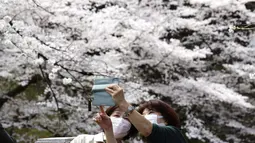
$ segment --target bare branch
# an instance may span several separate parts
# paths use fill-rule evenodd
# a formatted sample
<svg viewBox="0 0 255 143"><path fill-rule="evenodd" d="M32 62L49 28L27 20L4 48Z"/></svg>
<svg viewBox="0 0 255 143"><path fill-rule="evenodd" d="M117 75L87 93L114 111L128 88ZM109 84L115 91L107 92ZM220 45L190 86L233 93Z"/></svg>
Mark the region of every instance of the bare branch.
<svg viewBox="0 0 255 143"><path fill-rule="evenodd" d="M57 110L59 111L59 107L57 97L56 99L56 95L53 90L51 86L51 84L48 78L47 79L42 69L42 67L43 66L39 65L40 70L42 75L49 87L52 93L52 94L57 106ZM40 57L38 53L38 59Z"/></svg>
<svg viewBox="0 0 255 143"><path fill-rule="evenodd" d="M40 8L52 15L55 15L54 12L50 12L50 11L43 7L38 4L37 3L35 0L32 0L35 5Z"/></svg>
<svg viewBox="0 0 255 143"><path fill-rule="evenodd" d="M32 37L33 37L37 40L42 44L46 46L51 48L52 49L59 51L61 51L61 50L51 46L40 39L38 39L40 38L35 35L32 35Z"/></svg>

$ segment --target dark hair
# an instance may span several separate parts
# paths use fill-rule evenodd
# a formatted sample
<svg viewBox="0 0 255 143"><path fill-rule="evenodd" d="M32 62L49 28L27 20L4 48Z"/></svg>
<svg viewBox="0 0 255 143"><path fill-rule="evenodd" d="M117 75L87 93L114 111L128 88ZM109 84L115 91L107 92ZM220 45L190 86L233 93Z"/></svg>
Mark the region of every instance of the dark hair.
<svg viewBox="0 0 255 143"><path fill-rule="evenodd" d="M114 105L116 106L112 106L106 109L106 111L105 111L108 116L109 116L120 106Z"/></svg>
<svg viewBox="0 0 255 143"><path fill-rule="evenodd" d="M123 140L126 140L130 138L134 138L138 132L137 130L131 122L131 127L128 133L124 138L123 136ZM112 116L110 115L120 106L114 105L116 106L112 106L106 109L106 111L105 111L108 116ZM129 119L127 118L123 118L125 119L129 121Z"/></svg>
<svg viewBox="0 0 255 143"><path fill-rule="evenodd" d="M148 108L149 110L153 110L161 113L164 119L167 123L167 125L176 126L174 127L180 128L180 121L178 116L174 109L168 104L167 103L160 100L152 100L148 101L142 104L141 105L137 111L141 114L142 114L145 109Z"/></svg>

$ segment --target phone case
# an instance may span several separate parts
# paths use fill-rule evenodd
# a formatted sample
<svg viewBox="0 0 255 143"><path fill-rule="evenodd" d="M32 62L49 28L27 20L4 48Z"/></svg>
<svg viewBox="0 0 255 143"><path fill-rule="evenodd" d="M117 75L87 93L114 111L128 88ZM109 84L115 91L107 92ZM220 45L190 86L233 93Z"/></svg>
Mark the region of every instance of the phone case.
<svg viewBox="0 0 255 143"><path fill-rule="evenodd" d="M92 93L93 97L92 104L98 106L102 105L107 106L114 106L115 104L115 102L113 100L111 95L105 91L105 88L111 84L117 84L119 83L119 79L117 78L105 78L101 79L94 79L94 84L92 88Z"/></svg>

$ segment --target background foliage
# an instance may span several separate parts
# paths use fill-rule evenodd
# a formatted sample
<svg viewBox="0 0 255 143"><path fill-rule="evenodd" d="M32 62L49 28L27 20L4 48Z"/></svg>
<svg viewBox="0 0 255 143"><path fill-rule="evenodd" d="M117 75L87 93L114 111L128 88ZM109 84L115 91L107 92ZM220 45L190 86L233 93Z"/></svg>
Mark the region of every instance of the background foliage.
<svg viewBox="0 0 255 143"><path fill-rule="evenodd" d="M127 100L137 106L142 101L156 98L166 101L178 111L181 120L183 132L191 143L199 143L210 142L214 143L235 142L253 143L255 139L255 80L248 75L255 73L255 37L254 32L255 24L254 2L242 0L161 0L88 0L43 0L0 0L0 111L0 121L10 134L20 142L33 142L38 138L60 136L76 136L82 133L94 134L100 131L99 127L92 121L92 117L98 111L98 107L92 107L92 112L88 112L88 103L86 99L89 97L93 78L99 76L113 76L121 78Z"/></svg>

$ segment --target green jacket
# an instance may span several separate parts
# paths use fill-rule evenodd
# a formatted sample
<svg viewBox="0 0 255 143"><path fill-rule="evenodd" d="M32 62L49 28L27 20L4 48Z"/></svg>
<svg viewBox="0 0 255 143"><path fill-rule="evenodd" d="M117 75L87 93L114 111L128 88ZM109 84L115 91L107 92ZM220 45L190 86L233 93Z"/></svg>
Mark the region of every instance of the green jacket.
<svg viewBox="0 0 255 143"><path fill-rule="evenodd" d="M155 124L153 124L153 126L151 134L147 137L147 141L150 143L186 143L184 137L179 129L173 126L162 126Z"/></svg>

